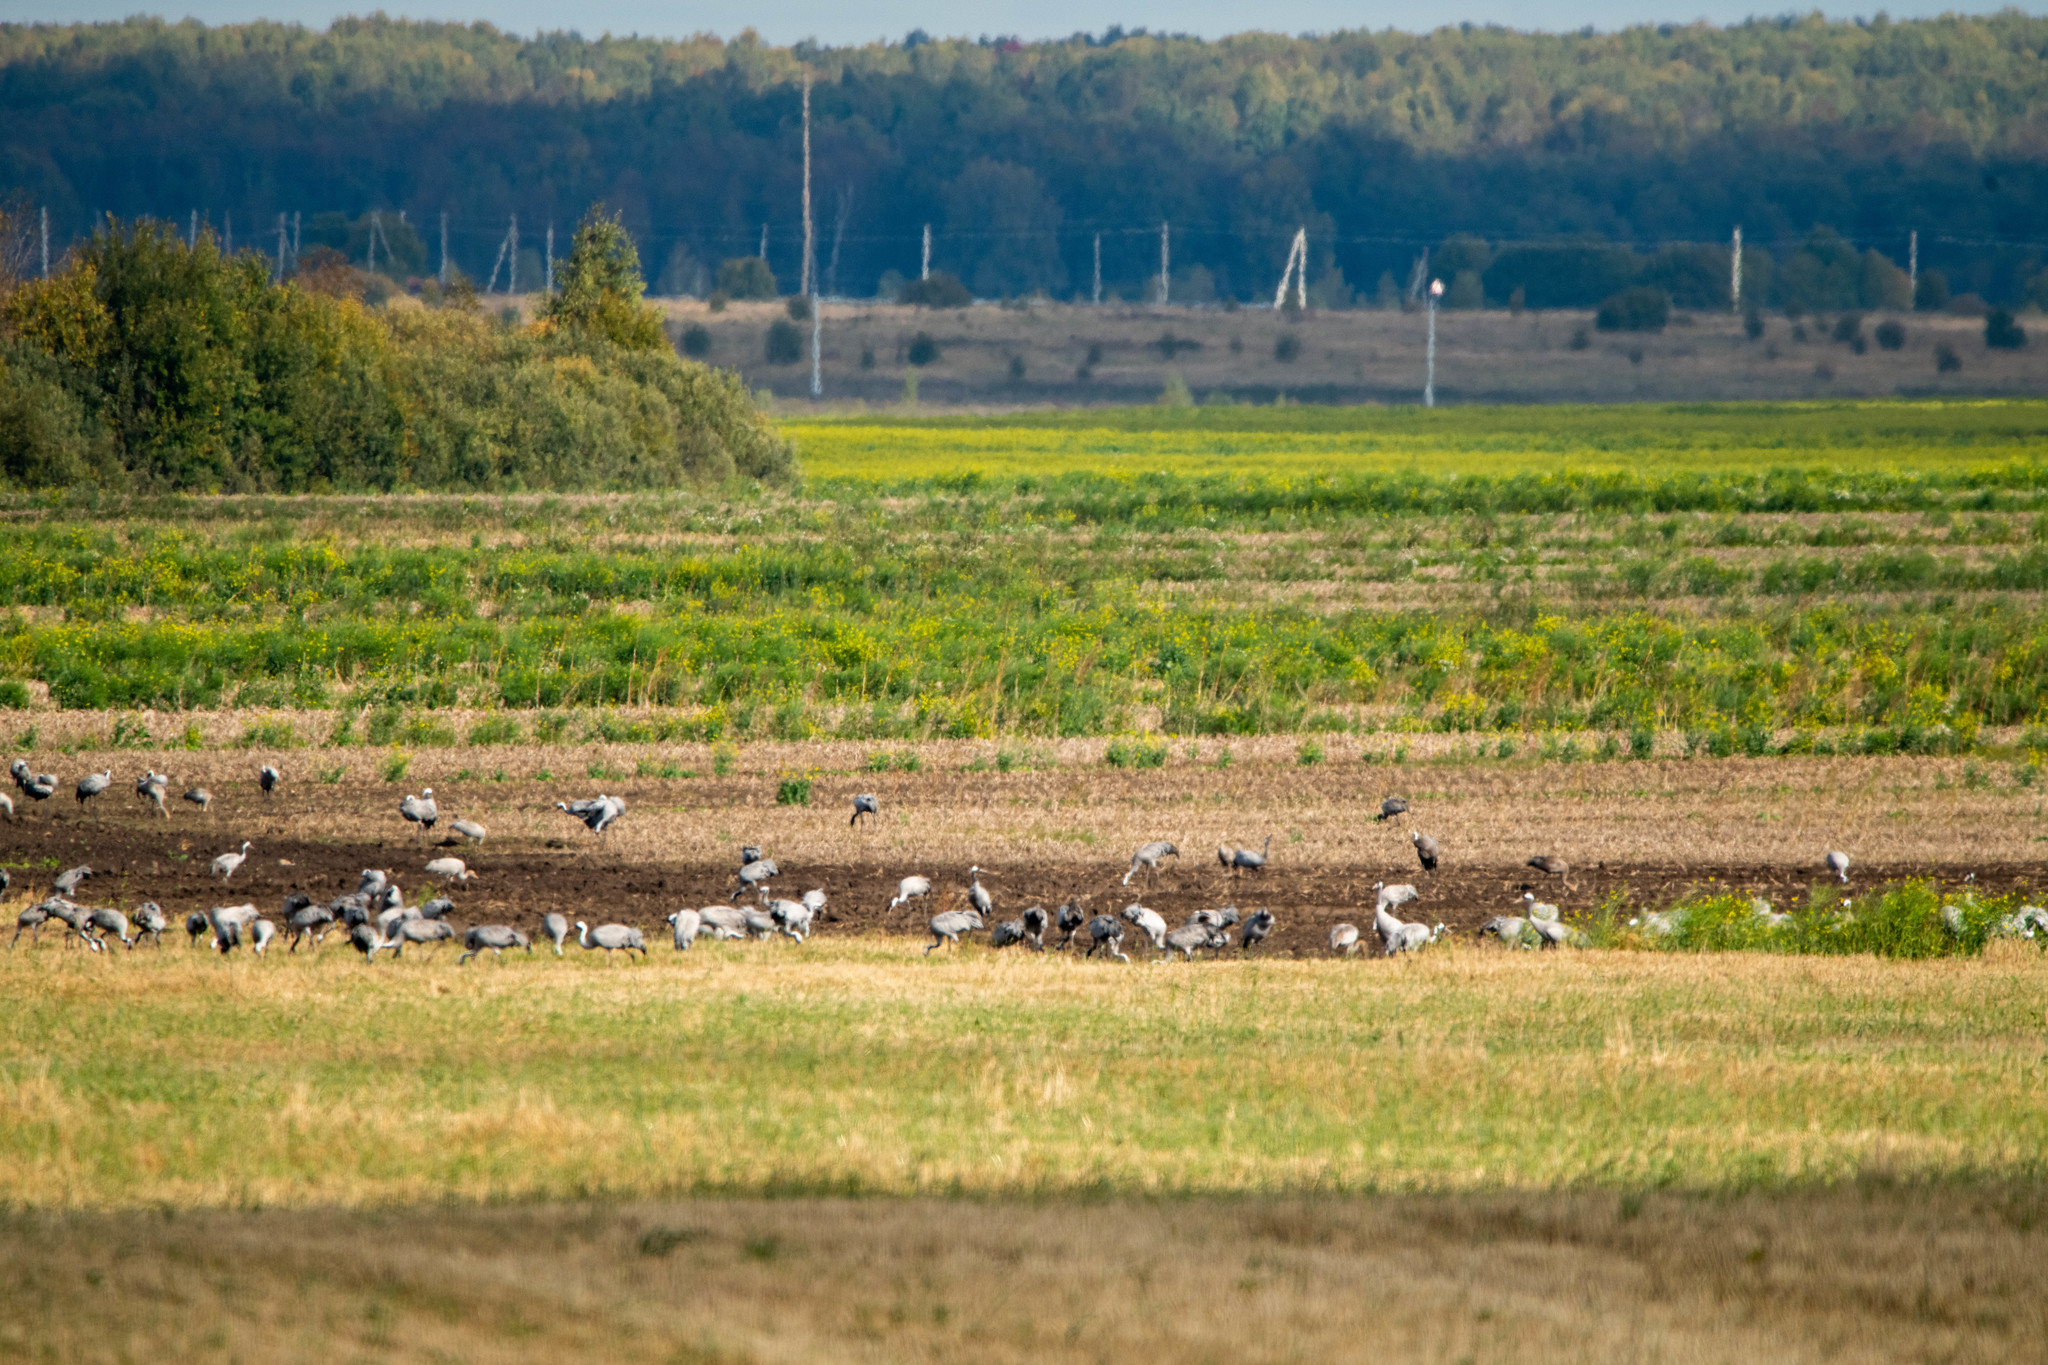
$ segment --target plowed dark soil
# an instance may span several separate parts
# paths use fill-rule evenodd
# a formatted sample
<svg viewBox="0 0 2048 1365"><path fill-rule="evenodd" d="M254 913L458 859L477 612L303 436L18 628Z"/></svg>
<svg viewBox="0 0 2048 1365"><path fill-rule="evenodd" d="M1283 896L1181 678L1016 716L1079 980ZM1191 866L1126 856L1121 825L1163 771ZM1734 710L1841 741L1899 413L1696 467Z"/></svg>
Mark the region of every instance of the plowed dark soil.
<svg viewBox="0 0 2048 1365"><path fill-rule="evenodd" d="M653 942L666 937L665 917L675 909L732 901L738 890L733 866L624 861L588 840L545 849L481 850L395 840L368 842L266 842L225 886L209 875L212 857L227 847L192 831L31 819L0 826L0 860L13 870L13 894L44 894L57 871L87 862L96 870L76 898L127 910L146 899L159 903L176 925L190 910L249 901L270 914L290 892L305 892L321 902L355 887L361 868L388 868L414 903L438 893L416 870L426 857L449 851L468 860L478 879L451 889L457 926L502 922L537 935L541 916L550 910L593 923L615 921L639 926ZM1279 923L1263 950L1283 954L1325 952L1330 926L1348 920L1370 934L1376 880L1412 882L1422 894L1401 915L1470 934L1492 915L1511 913L1525 889L1569 912L1596 906L1620 890L1636 905L1653 906L1701 889L1728 888L1794 905L1826 875L1820 868L1631 863L1575 868L1569 885L1520 866L1443 868L1434 874L1353 866L1282 868L1235 878L1192 861L1122 886L1125 863L1107 863L1082 880L1030 866L983 868L984 884L996 899L998 918L1079 895L1087 913L1113 913L1138 900L1175 925L1196 909L1228 905L1271 908ZM922 934L932 913L966 905L964 868L794 863L784 860L774 893L791 897L817 886L829 895L821 935ZM1964 873L1955 867L1869 864L1852 868L1851 889L1914 876L1960 886ZM2048 882L2040 863L1973 867L1976 889L1992 895ZM934 894L892 911L887 908L901 878L914 872L933 878Z"/></svg>

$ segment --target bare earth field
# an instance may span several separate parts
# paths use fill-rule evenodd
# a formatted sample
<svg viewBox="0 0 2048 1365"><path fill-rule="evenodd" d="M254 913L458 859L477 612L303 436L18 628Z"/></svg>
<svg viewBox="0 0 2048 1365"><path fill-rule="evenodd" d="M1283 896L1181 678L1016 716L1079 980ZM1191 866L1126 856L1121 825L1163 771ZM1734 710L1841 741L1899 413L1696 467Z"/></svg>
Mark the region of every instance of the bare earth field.
<svg viewBox="0 0 2048 1365"><path fill-rule="evenodd" d="M921 933L930 914L962 903L969 865L979 865L1003 915L1080 896L1090 913L1113 913L1136 898L1176 923L1194 908L1270 906L1280 919L1271 950L1316 952L1335 922L1369 920L1375 882L1413 881L1424 893L1414 912L1469 932L1531 890L1569 910L1587 910L1617 895L1646 907L1714 886L1733 886L1779 901L1801 902L1830 848L1851 852L1856 886L1920 876L1997 893L2041 885L2048 826L2041 792L1982 777L1973 760L1901 757L1524 764L1487 761L1294 765L1291 739L1237 742L1229 768L1178 753L1166 768L1131 772L1085 762L1004 773L989 769L986 743L937 742L886 749L924 755L920 772L850 772L871 746L837 743L747 746L726 777L709 776L715 757L687 746L423 751L400 786L303 754L78 755L78 768L167 768L217 794L209 814L178 803L166 820L126 793L125 780L85 810L60 797L0 828L0 861L17 870L15 894L41 896L53 871L87 862L98 871L87 896L125 908L152 899L174 913L245 898L267 909L295 890L323 900L353 887L360 868L385 868L418 900L427 896L418 867L439 850L457 851L479 876L454 892L463 923L505 923L532 930L547 911L659 930L671 910L731 900L741 844L759 845L782 867L778 895L821 887L830 897L824 934ZM395 812L400 794L431 786L446 819L464 815L491 830L482 849L459 848L444 827L426 847ZM630 812L602 844L552 803L602 790L625 797ZM654 753L706 775L681 779L567 776L592 765L620 774ZM1183 850L1156 879L1142 872L1126 887L1132 848L1163 837ZM1269 869L1233 876L1215 858L1219 843L1261 848L1271 836ZM227 890L208 878L210 859L248 839L256 849ZM811 806L775 805L779 774L814 773ZM934 879L932 899L888 912L898 880L913 873ZM1445 852L1437 873L1424 873L1410 849L1411 829L1437 837ZM851 829L846 818L856 791L877 794L884 816ZM263 760L280 765L287 783L266 800L252 777ZM1563 880L1527 868L1537 853L1566 858L1574 870ZM1381 798L1399 795L1414 807L1402 820L1378 821Z"/></svg>

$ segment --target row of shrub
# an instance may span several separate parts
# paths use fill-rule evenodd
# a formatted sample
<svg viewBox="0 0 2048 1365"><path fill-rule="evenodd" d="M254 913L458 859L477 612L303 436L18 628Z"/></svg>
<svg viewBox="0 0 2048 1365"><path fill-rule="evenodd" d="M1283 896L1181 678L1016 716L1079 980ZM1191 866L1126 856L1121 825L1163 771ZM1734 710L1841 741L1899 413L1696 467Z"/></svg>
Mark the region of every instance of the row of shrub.
<svg viewBox="0 0 2048 1365"><path fill-rule="evenodd" d="M1823 955L1873 955L1890 958L1919 959L1981 955L1993 941L2017 941L2048 950L2048 916L2030 915L2025 893L1982 897L1972 889L1950 894L1926 881L1908 881L1850 893L1828 885L1815 890L1804 905L1785 912L1742 893L1711 893L1688 898L1661 910L1633 912L1616 900L1572 922L1590 945L1681 952L1755 951Z"/></svg>
<svg viewBox="0 0 2048 1365"><path fill-rule="evenodd" d="M792 447L763 420L738 378L677 357L654 314L642 301L637 253L616 220L592 213L532 326L511 326L467 306L366 308L352 293L347 270L276 283L260 255L224 253L209 233L190 243L165 223L106 224L47 280L0 279L0 479L24 488L92 483L200 491L437 488L573 489L660 486L794 475Z"/></svg>

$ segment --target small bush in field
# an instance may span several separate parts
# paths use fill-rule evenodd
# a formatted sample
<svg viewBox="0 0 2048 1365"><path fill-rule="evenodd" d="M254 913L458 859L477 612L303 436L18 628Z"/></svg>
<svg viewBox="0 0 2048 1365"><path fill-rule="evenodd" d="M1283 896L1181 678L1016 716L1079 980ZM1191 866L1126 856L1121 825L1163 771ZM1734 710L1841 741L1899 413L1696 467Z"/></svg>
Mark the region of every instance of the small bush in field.
<svg viewBox="0 0 2048 1365"><path fill-rule="evenodd" d="M380 766L380 777L387 783L397 783L405 778L409 769L410 756L401 752L390 755Z"/></svg>
<svg viewBox="0 0 2048 1365"><path fill-rule="evenodd" d="M809 776L788 776L780 779L777 788L776 801L778 805L799 806L810 806L814 783Z"/></svg>

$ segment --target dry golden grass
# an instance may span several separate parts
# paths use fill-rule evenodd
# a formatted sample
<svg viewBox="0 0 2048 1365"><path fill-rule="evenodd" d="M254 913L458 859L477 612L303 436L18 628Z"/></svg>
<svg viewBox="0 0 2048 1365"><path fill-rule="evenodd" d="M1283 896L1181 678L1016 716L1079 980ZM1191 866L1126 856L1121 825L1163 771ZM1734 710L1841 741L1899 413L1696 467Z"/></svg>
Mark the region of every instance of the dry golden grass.
<svg viewBox="0 0 2048 1365"><path fill-rule="evenodd" d="M2036 1358L2048 1330L2048 1212L2039 1188L1870 1187L1766 1198L1588 1194L1136 1203L779 1200L340 1212L17 1215L0 1220L0 1272L11 1288L0 1314L0 1358L49 1361L367 1359L420 1362L803 1362L1417 1361L2006 1361Z"/></svg>
<svg viewBox="0 0 2048 1365"><path fill-rule="evenodd" d="M366 966L350 951L224 960L180 947L96 956L50 946L0 956L0 1205L92 1207L334 1205L801 1190L1058 1194L1078 1190L1214 1193L1681 1187L1705 1190L1866 1177L2036 1177L2048 1145L2048 1102L2039 1083L2048 959L2034 947L1926 962L1591 952L1537 956L1443 944L1418 959L1233 961L1167 967L966 950L927 958L906 938L667 947L631 968L578 952L456 967L453 951Z"/></svg>

